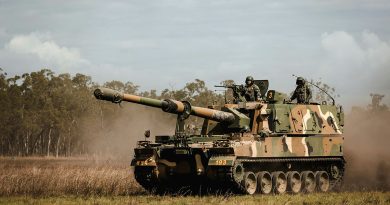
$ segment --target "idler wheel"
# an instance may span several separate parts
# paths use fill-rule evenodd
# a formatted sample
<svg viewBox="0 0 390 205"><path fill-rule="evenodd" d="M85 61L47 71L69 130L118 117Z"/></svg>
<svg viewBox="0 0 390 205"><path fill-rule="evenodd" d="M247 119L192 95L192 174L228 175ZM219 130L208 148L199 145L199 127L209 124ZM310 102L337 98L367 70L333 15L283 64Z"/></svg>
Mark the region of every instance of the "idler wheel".
<svg viewBox="0 0 390 205"><path fill-rule="evenodd" d="M302 178L303 192L308 193L313 193L315 190L316 186L316 182L314 173L310 171L304 171L302 174Z"/></svg>
<svg viewBox="0 0 390 205"><path fill-rule="evenodd" d="M236 164L233 169L233 176L237 183L241 183L244 177L244 169L242 165L240 164Z"/></svg>
<svg viewBox="0 0 390 205"><path fill-rule="evenodd" d="M243 186L244 188L246 193L252 195L256 192L257 188L257 179L254 173L252 172L246 172L244 178L243 182Z"/></svg>
<svg viewBox="0 0 390 205"><path fill-rule="evenodd" d="M330 183L329 175L324 171L320 171L316 172L316 182L318 191L323 192L327 192L329 191Z"/></svg>
<svg viewBox="0 0 390 205"><path fill-rule="evenodd" d="M330 168L330 173L333 179L338 179L340 176L340 171L338 167L339 166L333 165L331 165Z"/></svg>
<svg viewBox="0 0 390 205"><path fill-rule="evenodd" d="M266 195L271 193L272 191L272 177L270 173L266 171L262 171L262 172L257 173L257 185L258 193L266 194Z"/></svg>
<svg viewBox="0 0 390 205"><path fill-rule="evenodd" d="M287 186L287 178L285 174L281 171L276 171L278 172L273 172L273 183L274 193L278 194L282 194L286 192Z"/></svg>
<svg viewBox="0 0 390 205"><path fill-rule="evenodd" d="M300 193L302 185L301 179L301 175L296 171L292 171L287 173L287 187L288 191L294 194Z"/></svg>

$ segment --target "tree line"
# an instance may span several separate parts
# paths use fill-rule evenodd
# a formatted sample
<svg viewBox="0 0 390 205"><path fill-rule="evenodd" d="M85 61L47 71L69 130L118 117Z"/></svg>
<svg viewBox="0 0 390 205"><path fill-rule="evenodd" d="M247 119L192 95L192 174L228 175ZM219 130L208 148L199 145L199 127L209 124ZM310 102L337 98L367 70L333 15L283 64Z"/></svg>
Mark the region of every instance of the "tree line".
<svg viewBox="0 0 390 205"><path fill-rule="evenodd" d="M103 135L111 137L116 133L104 132L115 127L115 118L125 113L127 109L118 109L109 102L99 101L94 98L93 90L100 86L111 88L126 93L159 99L168 99L185 100L194 105L206 107L212 104L220 105L233 96L231 89L224 93L219 93L209 89L202 80L197 79L188 83L181 89L164 89L158 94L156 90L140 91L139 86L131 82L112 81L101 84L92 81L90 76L78 73L73 76L67 73L57 74L50 70L46 69L20 75L8 76L6 72L0 68L0 156L66 156L90 154L89 144ZM319 101L328 100L326 94L319 92L314 92L314 99ZM316 82L316 85L332 93L336 90L321 82ZM202 123L198 118L191 118L188 120L194 124ZM224 85L234 84L234 80L225 80L220 83ZM125 108L130 105L124 103Z"/></svg>
<svg viewBox="0 0 390 205"><path fill-rule="evenodd" d="M91 139L84 136L86 125L93 123L95 127L102 129L112 126L112 121L108 120L118 115L120 111L109 102L104 102L96 100L93 95L93 90L101 85L93 81L90 76L79 73L73 76L67 73L57 74L47 68L34 72L9 77L5 71L0 68L0 156L67 156L89 154L88 145ZM102 86L131 94L160 99L172 98L179 100L186 100L196 105L203 106L223 102L223 96L207 88L204 81L197 79L188 83L182 89L164 89L159 95L156 90L146 91L140 91L138 86L131 82L110 81L102 84Z"/></svg>

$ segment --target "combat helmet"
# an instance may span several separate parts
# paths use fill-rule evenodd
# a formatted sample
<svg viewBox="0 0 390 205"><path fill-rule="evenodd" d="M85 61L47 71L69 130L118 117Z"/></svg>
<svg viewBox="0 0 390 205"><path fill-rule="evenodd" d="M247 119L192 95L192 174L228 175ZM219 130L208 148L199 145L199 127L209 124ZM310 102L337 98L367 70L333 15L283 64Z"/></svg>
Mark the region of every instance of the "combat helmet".
<svg viewBox="0 0 390 205"><path fill-rule="evenodd" d="M296 80L296 85L304 85L305 83L305 81L303 77L298 77Z"/></svg>
<svg viewBox="0 0 390 205"><path fill-rule="evenodd" d="M254 78L251 76L247 76L245 81L246 85L252 85L254 82Z"/></svg>

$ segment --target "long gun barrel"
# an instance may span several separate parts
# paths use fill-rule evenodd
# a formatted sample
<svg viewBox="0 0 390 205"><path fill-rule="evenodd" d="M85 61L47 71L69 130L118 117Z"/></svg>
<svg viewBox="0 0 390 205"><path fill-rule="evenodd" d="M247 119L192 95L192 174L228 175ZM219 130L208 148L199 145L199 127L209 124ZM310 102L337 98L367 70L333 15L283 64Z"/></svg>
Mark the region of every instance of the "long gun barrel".
<svg viewBox="0 0 390 205"><path fill-rule="evenodd" d="M136 95L126 94L107 88L99 88L94 91L94 95L97 99L101 100L110 101L114 103L119 103L123 101L144 105L152 107L161 108L165 112L171 113L178 114L192 115L220 122L230 123L234 122L235 118L234 114L227 112L206 108L194 106L191 106L189 102L184 101L182 102L170 99L161 100L143 97L138 96Z"/></svg>
<svg viewBox="0 0 390 205"><path fill-rule="evenodd" d="M242 90L244 89L244 85L239 85L234 84L230 85L216 85L213 87L224 88L228 88L236 90Z"/></svg>

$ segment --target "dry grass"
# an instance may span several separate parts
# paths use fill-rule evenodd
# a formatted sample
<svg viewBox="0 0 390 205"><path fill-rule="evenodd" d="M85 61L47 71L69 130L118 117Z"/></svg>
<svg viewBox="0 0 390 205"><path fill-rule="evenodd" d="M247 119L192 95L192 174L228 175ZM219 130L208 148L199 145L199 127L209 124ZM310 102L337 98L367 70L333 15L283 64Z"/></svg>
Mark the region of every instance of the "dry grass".
<svg viewBox="0 0 390 205"><path fill-rule="evenodd" d="M260 195L252 196L238 196L228 195L206 196L202 197L196 196L190 196L186 197L182 196L160 196L148 195L135 181L132 175L132 171L127 161L117 162L110 160L101 160L77 158L0 158L0 204L138 204L154 204L158 205L173 204L279 204L390 204L390 192L350 192L319 194L279 195L264 196Z"/></svg>
<svg viewBox="0 0 390 205"><path fill-rule="evenodd" d="M146 195L134 196L99 197L80 197L68 196L56 197L34 198L30 196L25 196L0 198L0 204L67 204L71 205L76 204L132 204L136 205L143 204L158 205L183 204L200 204L205 205L212 204L235 205L253 205L264 204L268 205L281 204L287 204L291 205L300 204L321 204L326 205L343 204L348 205L359 204L390 204L390 193L372 192L344 192L342 193L316 194L304 195L289 195L263 196L259 195L255 196L232 196L228 197L218 196L209 196L203 197L191 196L185 197L155 196Z"/></svg>
<svg viewBox="0 0 390 205"><path fill-rule="evenodd" d="M100 196L112 196L138 194L143 192L142 188L136 183L132 175L132 172L128 163L123 162L115 162L107 160L101 160L74 158L67 159L43 158L0 158L0 196L13 196L20 195L43 196L73 195L82 196L87 196L91 195Z"/></svg>

